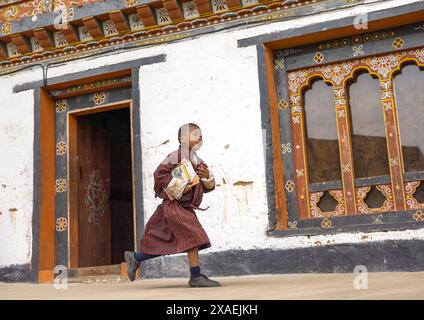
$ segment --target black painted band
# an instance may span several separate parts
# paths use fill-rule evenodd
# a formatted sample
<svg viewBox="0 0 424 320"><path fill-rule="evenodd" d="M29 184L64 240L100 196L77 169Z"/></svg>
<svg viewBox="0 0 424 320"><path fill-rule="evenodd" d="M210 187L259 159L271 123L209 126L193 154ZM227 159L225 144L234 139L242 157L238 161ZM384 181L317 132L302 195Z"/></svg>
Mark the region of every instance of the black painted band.
<svg viewBox="0 0 424 320"><path fill-rule="evenodd" d="M21 265L13 265L5 267L1 267L0 270L0 282L33 282L32 275L33 273L30 264L25 264Z"/></svg>
<svg viewBox="0 0 424 320"><path fill-rule="evenodd" d="M269 249L265 248L245 250L231 250L216 252L204 253L200 255L200 263L203 273L209 276L234 276L268 274L322 273L353 273L355 267L361 265L365 266L368 272L391 272L406 271L411 272L424 270L424 240L387 240L385 241L364 241L360 243L349 243L326 245L324 243L309 247L288 249ZM175 256L171 255L153 259L143 262L141 267L144 271L144 278L183 277L190 277L186 255Z"/></svg>

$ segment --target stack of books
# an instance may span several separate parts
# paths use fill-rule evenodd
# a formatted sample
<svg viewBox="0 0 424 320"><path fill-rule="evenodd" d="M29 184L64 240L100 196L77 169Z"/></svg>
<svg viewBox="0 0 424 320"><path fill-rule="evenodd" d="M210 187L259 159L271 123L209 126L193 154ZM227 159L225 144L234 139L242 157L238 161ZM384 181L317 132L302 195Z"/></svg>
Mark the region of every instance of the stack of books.
<svg viewBox="0 0 424 320"><path fill-rule="evenodd" d="M173 169L171 173L174 178L182 179L184 181L190 186L194 186L200 182L200 178L199 177L195 171L190 161L184 160L177 167Z"/></svg>

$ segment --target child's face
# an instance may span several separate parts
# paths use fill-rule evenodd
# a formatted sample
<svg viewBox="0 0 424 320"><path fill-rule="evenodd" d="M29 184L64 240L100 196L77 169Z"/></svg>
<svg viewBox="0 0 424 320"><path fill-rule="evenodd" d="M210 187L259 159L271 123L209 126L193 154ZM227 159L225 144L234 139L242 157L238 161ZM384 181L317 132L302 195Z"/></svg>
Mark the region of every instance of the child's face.
<svg viewBox="0 0 424 320"><path fill-rule="evenodd" d="M194 129L190 132L190 147L189 145L190 150L197 150L201 148L203 142L202 137L202 133L200 129L198 128Z"/></svg>
<svg viewBox="0 0 424 320"><path fill-rule="evenodd" d="M189 131L189 143L188 141L189 150L195 150L193 151L199 150L202 145L202 133L200 129L198 128L190 128ZM186 142L187 140L185 136L184 138L184 134L181 139L182 144L187 145Z"/></svg>

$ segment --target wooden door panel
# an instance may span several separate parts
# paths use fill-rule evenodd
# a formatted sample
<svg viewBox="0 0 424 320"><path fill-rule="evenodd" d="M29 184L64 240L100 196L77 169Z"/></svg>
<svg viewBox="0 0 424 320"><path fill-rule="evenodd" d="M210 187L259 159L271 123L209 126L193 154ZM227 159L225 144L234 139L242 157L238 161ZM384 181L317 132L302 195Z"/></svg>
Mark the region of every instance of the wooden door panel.
<svg viewBox="0 0 424 320"><path fill-rule="evenodd" d="M94 115L79 117L78 122L77 146L78 192L79 264L80 267L107 265L111 263L111 220L110 197L110 135L106 127L102 125L103 116L99 113Z"/></svg>

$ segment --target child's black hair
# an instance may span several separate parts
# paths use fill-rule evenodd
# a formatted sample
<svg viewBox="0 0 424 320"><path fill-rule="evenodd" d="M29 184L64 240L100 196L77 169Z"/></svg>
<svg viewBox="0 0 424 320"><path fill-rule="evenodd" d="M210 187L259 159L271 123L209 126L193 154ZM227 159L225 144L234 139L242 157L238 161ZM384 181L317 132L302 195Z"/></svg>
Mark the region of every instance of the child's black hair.
<svg viewBox="0 0 424 320"><path fill-rule="evenodd" d="M183 129L188 127L189 131L191 129L200 129L200 128L197 124L193 123L187 123L183 125L179 128L178 133L178 140L181 145L181 137L182 131Z"/></svg>

